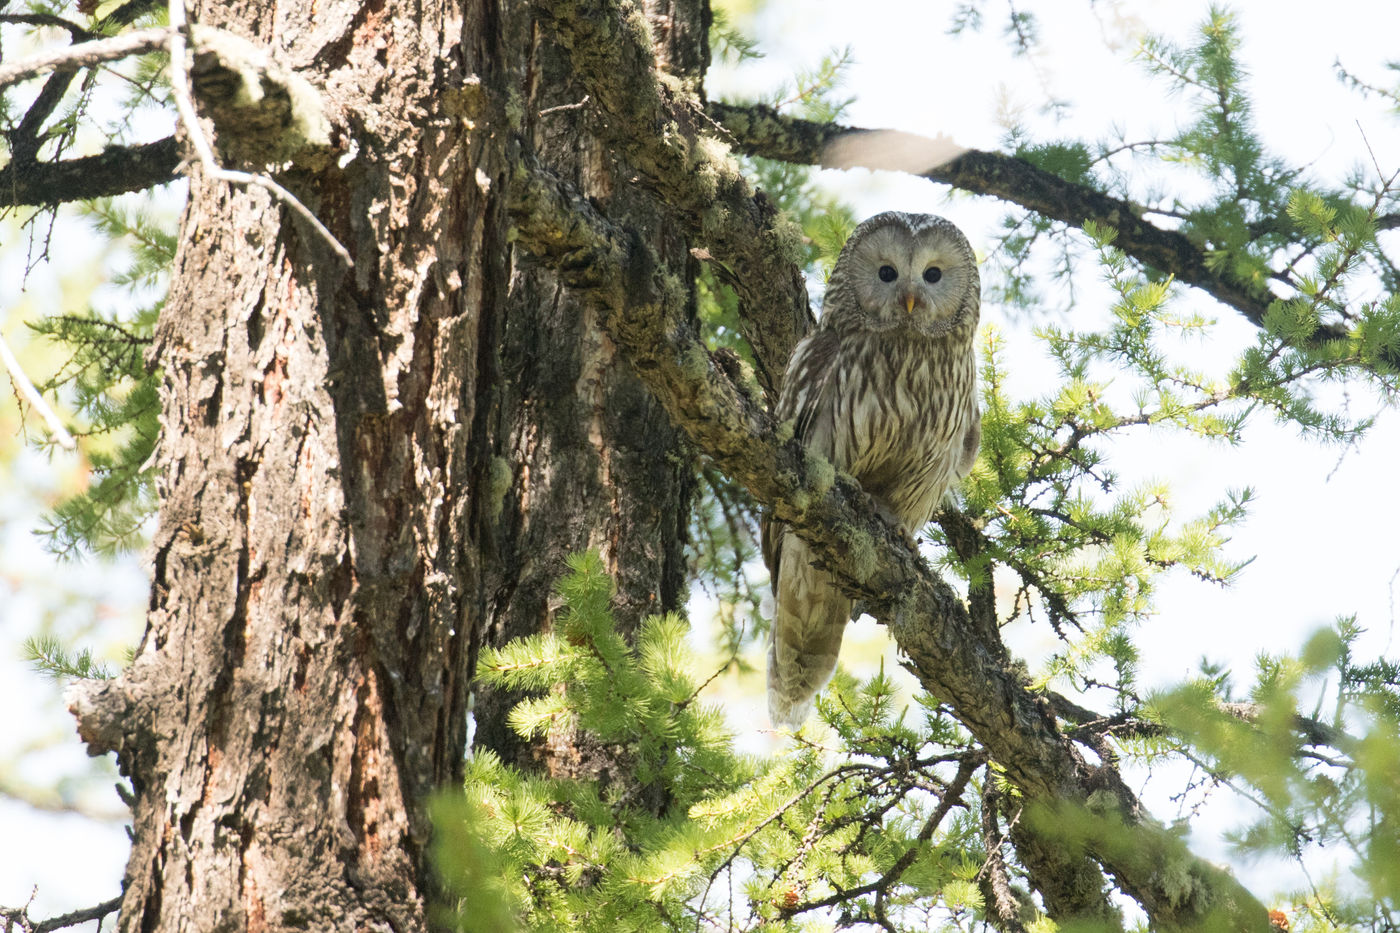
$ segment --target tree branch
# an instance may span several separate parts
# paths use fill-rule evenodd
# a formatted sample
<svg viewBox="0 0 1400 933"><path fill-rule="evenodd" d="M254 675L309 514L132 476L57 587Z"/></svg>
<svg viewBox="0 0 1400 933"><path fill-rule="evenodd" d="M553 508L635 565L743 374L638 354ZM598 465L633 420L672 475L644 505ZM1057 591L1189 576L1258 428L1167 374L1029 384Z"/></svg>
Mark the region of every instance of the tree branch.
<svg viewBox="0 0 1400 933"><path fill-rule="evenodd" d="M858 483L791 440L781 441L761 400L732 382L709 355L694 328L676 313L684 304L684 287L662 275L659 260L636 234L619 228L565 183L518 152L511 182L511 211L520 244L556 270L563 280L598 303L603 325L648 388L693 442L809 543L827 566L840 573L844 589L888 625L926 691L949 704L1022 794L1041 834L1067 826L1072 843L1098 860L1147 911L1157 930L1269 930L1266 910L1227 873L1198 858L1147 814L1110 761L1091 766L1058 727L1052 708L986 644L959 597L879 515Z"/></svg>
<svg viewBox="0 0 1400 933"><path fill-rule="evenodd" d="M122 894L92 907L77 910L42 921L33 921L28 914L28 907L20 908L0 908L0 917L5 918L7 931L13 923L26 933L46 933L93 921L100 921L120 908Z"/></svg>
<svg viewBox="0 0 1400 933"><path fill-rule="evenodd" d="M0 170L0 208L16 206L43 206L115 195L144 189L174 181L180 161L180 149L172 136L155 142L131 146L112 146L95 155L53 162L10 163Z"/></svg>
<svg viewBox="0 0 1400 933"><path fill-rule="evenodd" d="M646 20L639 6L617 0L546 1L536 5L542 17L566 36L572 62L589 89L590 109L606 116L590 128L624 153L664 201L690 223L696 243L705 247L722 280L734 289L741 304L744 333L754 352L760 383L775 398L792 348L813 324L805 283L794 261L800 255L801 234L761 192L755 192L725 148L701 133L711 128L698 97L678 83L658 81Z"/></svg>
<svg viewBox="0 0 1400 933"><path fill-rule="evenodd" d="M0 334L0 360L8 371L14 385L18 391L39 413L45 422L50 433L61 446L69 450L76 450L76 442L59 417L38 391L23 370L18 360L13 354L4 338Z"/></svg>
<svg viewBox="0 0 1400 933"><path fill-rule="evenodd" d="M110 147L98 155L62 161L39 161L36 157L44 141L41 127L59 104L78 71L108 61L158 50L173 35L170 27L139 29L108 38L85 39L91 34L71 24L65 24L76 38L84 39L66 47L41 53L14 63L0 65L0 89L47 72L53 72L19 124L9 135L11 161L0 170L0 208L19 206L44 206L141 190L172 180L180 160L173 137L145 145Z"/></svg>
<svg viewBox="0 0 1400 933"><path fill-rule="evenodd" d="M172 30L168 27L156 27L132 31L108 38L79 42L66 47L42 53L11 64L0 66L0 89L46 72L58 70L71 72L105 62L159 50L169 39Z"/></svg>
<svg viewBox="0 0 1400 933"><path fill-rule="evenodd" d="M1241 282L1226 271L1210 269L1208 252L1179 232L1162 229L1143 219L1143 207L1057 176L1012 156L960 147L947 137L930 138L893 130L871 130L787 117L764 105L732 105L711 101L706 111L732 135L736 147L746 154L788 162L843 169L858 167L906 172L977 194L994 196L1080 229L1090 219L1118 230L1114 245L1144 264L1198 287L1239 312L1259 327L1273 297L1263 282ZM1334 325L1319 328L1318 340L1344 337L1345 330Z"/></svg>
<svg viewBox="0 0 1400 933"><path fill-rule="evenodd" d="M1008 870L1001 851L1006 839L998 823L998 803L1002 795L991 786L993 778L989 775L984 789L981 810L982 841L987 854L986 860L978 875L979 884L983 892L988 922L1001 933L1026 933L1026 926L1020 921L1021 903L1011 885Z"/></svg>
<svg viewBox="0 0 1400 933"><path fill-rule="evenodd" d="M782 908L779 914L785 918L814 910L847 902L872 894L882 898L910 867L924 850L923 846L931 840L934 834L955 806L966 806L962 797L975 771L985 764L985 754L973 754L962 759L957 772L943 792L938 806L925 821L916 837L916 844L907 849L878 879L855 888L841 890L820 899Z"/></svg>
<svg viewBox="0 0 1400 933"><path fill-rule="evenodd" d="M209 70L219 72L229 71L232 63L243 70L231 81L234 99L238 97L237 89L257 78L259 86L270 85L280 90L286 99L272 105L271 136L264 140L268 126L258 126L252 134L265 148L272 139L285 146L284 158L305 147L327 145L329 129L313 90L305 80L272 65L264 50L223 30L199 30L197 34L203 46L193 54L197 66L203 57ZM284 206L336 254L347 267L353 268L353 260L347 249L298 198L269 175L226 169L218 162L200 124L190 89L191 72L187 61L185 0L169 0L170 44L170 78L173 99L188 138L197 154L207 177L229 184L260 187ZM233 114L249 111L260 114L264 110L255 103L252 107L232 106L222 120L231 121ZM222 118L214 116L216 127Z"/></svg>
<svg viewBox="0 0 1400 933"><path fill-rule="evenodd" d="M1120 713L1109 716L1091 710L1058 693L1050 693L1049 699L1057 714L1063 719L1076 724L1073 735L1128 735L1142 737L1159 736L1170 732L1169 728L1157 722L1141 718L1133 713ZM1333 748L1348 755L1354 755L1361 744L1359 740L1340 729L1314 718L1293 714L1291 727L1299 736L1302 745ZM1221 703L1218 709L1234 718L1253 725L1260 719L1262 711L1259 704L1246 702Z"/></svg>

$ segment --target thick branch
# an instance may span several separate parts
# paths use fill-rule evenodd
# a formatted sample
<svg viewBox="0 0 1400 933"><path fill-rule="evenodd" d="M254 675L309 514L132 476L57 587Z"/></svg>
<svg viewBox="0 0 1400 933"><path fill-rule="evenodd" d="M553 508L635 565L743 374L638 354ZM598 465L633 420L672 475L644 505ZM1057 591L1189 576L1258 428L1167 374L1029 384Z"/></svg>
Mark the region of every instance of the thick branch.
<svg viewBox="0 0 1400 933"><path fill-rule="evenodd" d="M640 7L626 0L587 0L539 3L540 14L551 21L568 45L572 62L590 91L590 111L604 115L592 129L624 153L664 201L684 217L695 232L694 242L705 247L721 279L734 288L743 309L744 335L753 349L760 382L775 397L791 350L813 324L805 283L794 261L800 253L800 233L761 192L755 192L726 150L701 134L709 125L698 97L678 83L658 81L647 24Z"/></svg>
<svg viewBox="0 0 1400 933"><path fill-rule="evenodd" d="M0 207L51 205L142 190L172 181L180 161L179 147L173 136L151 143L132 146L113 146L96 155L54 162L31 161L23 164L10 163L0 170Z"/></svg>
<svg viewBox="0 0 1400 933"><path fill-rule="evenodd" d="M733 135L736 147L747 154L783 161L843 169L862 167L906 172L974 193L997 197L1078 228L1090 219L1118 230L1114 245L1139 261L1197 287L1240 312L1256 326L1261 326L1272 296L1263 283L1242 282L1208 266L1208 253L1180 232L1162 229L1143 219L1141 206L1066 180L1012 156L960 147L944 136L936 139L890 130L870 130L791 118L763 105L740 106L711 102L707 112ZM1342 337L1341 331L1327 332L1320 337Z"/></svg>
<svg viewBox="0 0 1400 933"><path fill-rule="evenodd" d="M188 64L188 79L199 102L201 115L210 118L218 132L218 146L226 157L258 166L294 160L309 168L308 157L324 158L330 147L330 126L322 93L304 77L274 61L267 48L225 30L191 26L188 39L193 60ZM181 35L172 40L172 50L184 47ZM172 69L172 83L178 83L179 75ZM182 54L178 66L187 67Z"/></svg>
<svg viewBox="0 0 1400 933"><path fill-rule="evenodd" d="M682 306L683 289L660 273L662 267L642 240L613 224L562 181L533 165L522 153L511 181L512 212L519 243L555 269L570 286L590 295L600 306L602 323L641 378L691 440L813 546L825 563L839 573L848 592L888 625L921 683L931 694L949 703L1034 809L1050 819L1073 820L1077 842L1115 876L1120 886L1145 906L1158 930L1269 930L1265 909L1227 873L1197 858L1146 813L1111 764L1089 765L1059 728L1053 711L985 642L958 595L921 560L914 548L882 520L859 485L792 441L780 441L761 400L735 386L708 355L696 331L673 312Z"/></svg>

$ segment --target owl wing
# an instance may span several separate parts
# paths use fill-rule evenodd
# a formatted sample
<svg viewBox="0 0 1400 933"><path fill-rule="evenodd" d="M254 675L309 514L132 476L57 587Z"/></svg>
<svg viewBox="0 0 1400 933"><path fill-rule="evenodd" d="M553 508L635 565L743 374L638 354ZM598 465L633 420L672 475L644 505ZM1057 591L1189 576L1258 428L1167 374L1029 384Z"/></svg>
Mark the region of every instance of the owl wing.
<svg viewBox="0 0 1400 933"><path fill-rule="evenodd" d="M964 436L956 473L957 479L962 479L970 473L977 459L982 435L980 409L976 403L974 394L970 423Z"/></svg>
<svg viewBox="0 0 1400 933"><path fill-rule="evenodd" d="M783 390L774 414L778 422L793 421L794 437L808 449L829 459L833 455L834 401L837 380L839 339L834 331L818 330L799 343L790 360L784 379ZM761 547L765 562L770 569L772 592L777 592L782 543L782 526L765 513L761 521Z"/></svg>

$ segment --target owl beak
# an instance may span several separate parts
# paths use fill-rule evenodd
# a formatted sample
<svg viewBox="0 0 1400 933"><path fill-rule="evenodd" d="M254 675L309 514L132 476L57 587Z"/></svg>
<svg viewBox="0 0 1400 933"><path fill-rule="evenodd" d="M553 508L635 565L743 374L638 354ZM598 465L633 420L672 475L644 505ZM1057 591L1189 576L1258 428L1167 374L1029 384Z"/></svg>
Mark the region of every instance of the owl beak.
<svg viewBox="0 0 1400 933"><path fill-rule="evenodd" d="M905 298L906 309L907 313L912 314L916 300L913 295L906 295Z"/></svg>

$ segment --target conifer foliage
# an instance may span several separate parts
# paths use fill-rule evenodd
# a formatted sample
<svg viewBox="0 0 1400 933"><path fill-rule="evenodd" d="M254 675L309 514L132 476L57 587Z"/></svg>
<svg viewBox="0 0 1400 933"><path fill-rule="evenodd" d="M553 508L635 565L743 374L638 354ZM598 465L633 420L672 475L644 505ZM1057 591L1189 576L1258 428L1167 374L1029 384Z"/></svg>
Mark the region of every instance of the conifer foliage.
<svg viewBox="0 0 1400 933"><path fill-rule="evenodd" d="M467 931L1270 930L1400 933L1400 671L1338 593L1336 618L1300 646L1262 645L1251 673L1214 663L1166 690L1144 686L1141 627L1170 624L1160 594L1173 575L1210 592L1233 585L1252 558L1230 540L1257 507L1253 488L1221 486L1197 509L1123 451L1131 443L1241 446L1266 421L1311 444L1359 445L1400 392L1400 170L1367 153L1351 176L1328 179L1277 154L1257 126L1237 20L1213 6L1187 39L1145 35L1134 57L1181 111L1177 128L1151 140L1050 138L1035 122L1009 119L1000 153L965 150L920 174L930 182L1006 202L998 233L986 243L984 301L1006 321L981 332L982 449L974 470L911 547L875 517L856 484L806 454L770 416L773 389L856 215L817 183L812 164L889 167L857 144L891 134L847 126L850 49L836 49L757 101L706 100L697 48L736 68L761 56L739 5L539 0L444 12L444 35L472 21L471 74L449 56L395 90L451 86L376 117L328 108L341 150L292 134L259 166L297 190L356 254L343 268L305 226L178 161L179 142L132 136L133 116L170 107L156 4L0 0L4 47L61 33L76 45L157 30L135 58L73 62L0 84L0 206L20 211L32 254L53 257L48 212L67 201L112 249L121 310L91 301L28 321L33 341L62 355L36 382L79 440L88 483L58 498L39 533L59 556L152 550L149 630L124 664L40 633L23 644L34 667L75 687L70 702L90 749L117 752L135 827L122 929L179 927L177 905L223 895L228 928L437 928ZM747 673L768 626L756 527L765 511L790 524L895 638L919 686L911 696L886 671L838 672L810 723L769 754L746 752L736 713L713 700L715 682ZM279 106L374 83L291 89L260 58L230 70L206 32L198 92L227 144L226 107ZM347 37L305 58L334 69L415 51L422 24L380 2L346 14ZM1227 840L1231 858L1284 864L1300 885L1252 890L1194 851L1196 810L1227 794L1245 815ZM196 174L183 243L155 207L112 196L172 180ZM999 26L1014 58L1036 57L1042 33L1035 4L1011 4ZM1043 658L1018 659L1002 637L1008 625L1054 637ZM999 11L972 1L951 12L953 35L996 27ZM684 614L687 586L718 605L711 645ZM74 160L69 151L100 110L103 153ZM1172 785L1178 820L1144 803L1146 778ZM1212 352L1228 316L1253 329L1233 353ZM251 290L210 310L200 296L229 282ZM1359 93L1400 98L1338 67ZM5 922L36 929L25 908L1 909ZM18 415L37 446L40 424L23 402Z"/></svg>
<svg viewBox="0 0 1400 933"><path fill-rule="evenodd" d="M510 723L525 736L562 736L581 726L605 746L620 770L594 781L552 780L506 767L489 752L475 755L469 765L464 799L444 798L439 806L439 857L463 901L458 920L466 930L531 929L580 931L686 929L700 925L753 929L831 907L848 922L889 922L889 917L929 917L941 909L969 917L982 902L978 884L981 823L972 810L972 790L987 759L936 705L907 712L896 707L892 683L882 675L860 684L845 676L819 708L835 746L805 739L774 759L738 755L721 709L700 700L696 664L687 648L687 627L675 616L649 618L631 648L618 637L609 609L611 585L596 554L578 555L559 588L566 607L553 633L521 639L482 657L479 670L486 682L540 693L516 707Z"/></svg>

